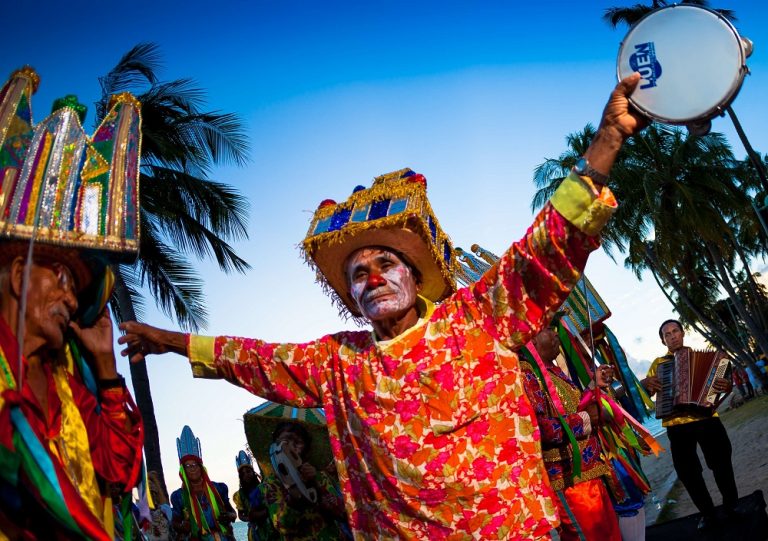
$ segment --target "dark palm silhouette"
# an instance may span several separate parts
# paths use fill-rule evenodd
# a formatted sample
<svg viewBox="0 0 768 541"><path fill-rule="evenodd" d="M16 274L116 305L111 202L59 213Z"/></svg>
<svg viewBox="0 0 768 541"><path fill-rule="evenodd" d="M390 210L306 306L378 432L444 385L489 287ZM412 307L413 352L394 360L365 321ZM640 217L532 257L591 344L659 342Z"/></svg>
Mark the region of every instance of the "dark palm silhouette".
<svg viewBox="0 0 768 541"><path fill-rule="evenodd" d="M612 7L606 9L602 18L614 28L622 24L631 26L653 10L670 5L677 4L689 4L710 8L708 0L683 0L680 2L669 2L665 0L652 0L649 5L639 3L632 6L624 7ZM719 13L732 22L737 20L734 11L726 9L714 9Z"/></svg>
<svg viewBox="0 0 768 541"><path fill-rule="evenodd" d="M687 135L683 129L654 124L625 143L611 172L611 187L621 204L603 234L605 250L612 256L616 250L627 255L624 262L639 278L643 270L650 271L664 293L684 320L696 325L711 342L738 355L743 362L752 364L754 351L768 353L768 327L765 316L768 299L749 270L749 259L765 254L765 247L760 241L760 226L752 209L750 196L760 185L744 162L735 159L723 134L712 133L701 137ZM589 145L596 131L590 124L584 130L567 136L568 150L556 158L547 160L536 168L534 179L539 189L532 200L534 209L542 206Z"/></svg>
<svg viewBox="0 0 768 541"><path fill-rule="evenodd" d="M237 255L226 240L247 238L247 202L239 193L227 185L211 180L209 174L214 166L227 163L243 166L247 160L248 141L239 118L233 113L203 112L204 94L189 78L163 82L156 76L161 62L156 44L144 43L136 46L126 53L109 73L100 79L102 98L96 105L98 124L106 113L109 95L129 90L141 101L142 135L140 184L140 252L136 264L115 266L116 286L112 304L118 321L132 320L142 316L143 300L140 290L146 286L159 307L184 329L195 331L206 325L206 315L202 283L187 256L202 258L213 256L223 271L245 271L250 266ZM146 366L143 362L130 364L135 397L144 421L145 431L145 453L148 469L158 472L165 487L160 454L159 439Z"/></svg>

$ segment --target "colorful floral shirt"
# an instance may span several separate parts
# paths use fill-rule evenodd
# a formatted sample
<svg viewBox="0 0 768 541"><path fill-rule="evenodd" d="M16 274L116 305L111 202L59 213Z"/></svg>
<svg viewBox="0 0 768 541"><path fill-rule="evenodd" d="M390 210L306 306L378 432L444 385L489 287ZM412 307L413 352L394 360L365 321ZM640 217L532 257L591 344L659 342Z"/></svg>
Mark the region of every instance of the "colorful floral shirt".
<svg viewBox="0 0 768 541"><path fill-rule="evenodd" d="M589 417L586 412L577 412L582 393L558 366L547 366L553 385L564 408L563 419L572 430L578 444L582 459L580 477L573 479L573 451L554 406L544 390L543 386L528 363L522 363L525 389L535 412L541 431L543 454L548 475L555 490L561 490L582 481L586 481L609 474L609 469L601 456L600 444L590 425Z"/></svg>
<svg viewBox="0 0 768 541"><path fill-rule="evenodd" d="M421 321L394 339L379 342L371 332L340 332L303 344L282 344L247 338L190 336L187 348L195 377L223 378L269 400L300 407L324 407L346 508L355 539L534 539L546 537L559 520L543 464L538 426L523 387L516 349L526 343L556 311L578 279L589 253L599 245L597 234L615 208L615 200L606 187L599 193L573 174L565 180L522 239L514 244L478 282L458 291L436 307L420 299Z"/></svg>

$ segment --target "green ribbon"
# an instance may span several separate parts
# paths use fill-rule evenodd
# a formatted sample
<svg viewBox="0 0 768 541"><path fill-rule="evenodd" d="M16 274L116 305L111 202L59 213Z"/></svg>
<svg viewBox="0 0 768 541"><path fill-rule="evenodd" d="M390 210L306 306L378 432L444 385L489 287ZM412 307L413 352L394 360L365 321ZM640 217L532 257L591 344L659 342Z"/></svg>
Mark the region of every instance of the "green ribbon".
<svg viewBox="0 0 768 541"><path fill-rule="evenodd" d="M572 451L572 479L581 475L582 458L578 443L574 434L571 428L564 418L556 408L553 408L558 418L569 441ZM546 384L542 373L538 365L528 351L522 347L521 351L525 359L530 365L535 375L539 381L542 389L549 399L552 404L552 399Z"/></svg>

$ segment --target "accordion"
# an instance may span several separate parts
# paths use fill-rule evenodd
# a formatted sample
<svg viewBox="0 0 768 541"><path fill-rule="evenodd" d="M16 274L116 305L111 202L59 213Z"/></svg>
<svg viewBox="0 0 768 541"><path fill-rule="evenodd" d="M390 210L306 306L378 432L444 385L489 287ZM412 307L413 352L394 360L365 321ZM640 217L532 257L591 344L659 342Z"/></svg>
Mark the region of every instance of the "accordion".
<svg viewBox="0 0 768 541"><path fill-rule="evenodd" d="M662 419L686 411L714 411L724 400L726 393L718 393L712 389L715 379L725 377L730 361L722 351L697 351L684 347L658 365L656 374L661 384L656 400L656 418Z"/></svg>

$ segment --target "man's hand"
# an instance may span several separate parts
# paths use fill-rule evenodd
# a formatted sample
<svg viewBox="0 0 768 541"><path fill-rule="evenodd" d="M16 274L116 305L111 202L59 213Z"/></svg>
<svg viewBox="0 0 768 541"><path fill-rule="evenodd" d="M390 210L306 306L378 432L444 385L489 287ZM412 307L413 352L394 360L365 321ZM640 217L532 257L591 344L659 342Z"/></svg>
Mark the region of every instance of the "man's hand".
<svg viewBox="0 0 768 541"><path fill-rule="evenodd" d="M113 349L113 331L111 318L108 310L105 308L91 327L81 327L74 321L70 321L70 327L84 347L93 356L94 362L94 369L98 379L113 379L117 377L116 364Z"/></svg>
<svg viewBox="0 0 768 541"><path fill-rule="evenodd" d="M220 517L221 521L225 523L232 523L236 521L237 517L237 515L235 511L229 511L221 514Z"/></svg>
<svg viewBox="0 0 768 541"><path fill-rule="evenodd" d="M603 408L598 406L593 400L585 407L584 411L589 415L591 425L594 431L597 427L597 426L601 424L605 424L610 423L611 419L607 412Z"/></svg>
<svg viewBox="0 0 768 541"><path fill-rule="evenodd" d="M308 462L304 462L298 469L298 471L303 481L306 483L314 480L316 476L317 472L314 466Z"/></svg>
<svg viewBox="0 0 768 541"><path fill-rule="evenodd" d="M606 389L610 385L614 378L613 371L613 367L606 365L600 365L596 370L595 379L597 386L601 389Z"/></svg>
<svg viewBox="0 0 768 541"><path fill-rule="evenodd" d="M718 393L729 393L732 391L733 385L732 381L728 379L722 378L715 378L713 382L712 389Z"/></svg>
<svg viewBox="0 0 768 541"><path fill-rule="evenodd" d="M649 120L632 107L628 99L637 86L641 77L639 73L634 73L619 82L611 94L605 107L598 131L603 130L619 136L624 140L638 132L647 126Z"/></svg>
<svg viewBox="0 0 768 541"><path fill-rule="evenodd" d="M601 173L608 175L622 144L627 138L643 129L649 121L632 107L628 99L636 87L640 79L640 75L636 73L619 82L611 94L603 112L602 118L596 134L584 155L591 167Z"/></svg>
<svg viewBox="0 0 768 541"><path fill-rule="evenodd" d="M641 383L648 393L652 396L661 390L662 384L657 376L649 376L641 381Z"/></svg>
<svg viewBox="0 0 768 541"><path fill-rule="evenodd" d="M189 520L185 518L180 519L174 519L172 525L174 530L184 534L188 534L191 530L191 524Z"/></svg>
<svg viewBox="0 0 768 541"><path fill-rule="evenodd" d="M138 362L142 360L149 354L159 354L171 352L186 356L186 336L182 333L164 330L133 321L120 323L119 328L126 333L118 339L118 343L127 345L121 352L121 356L129 356L130 362Z"/></svg>

